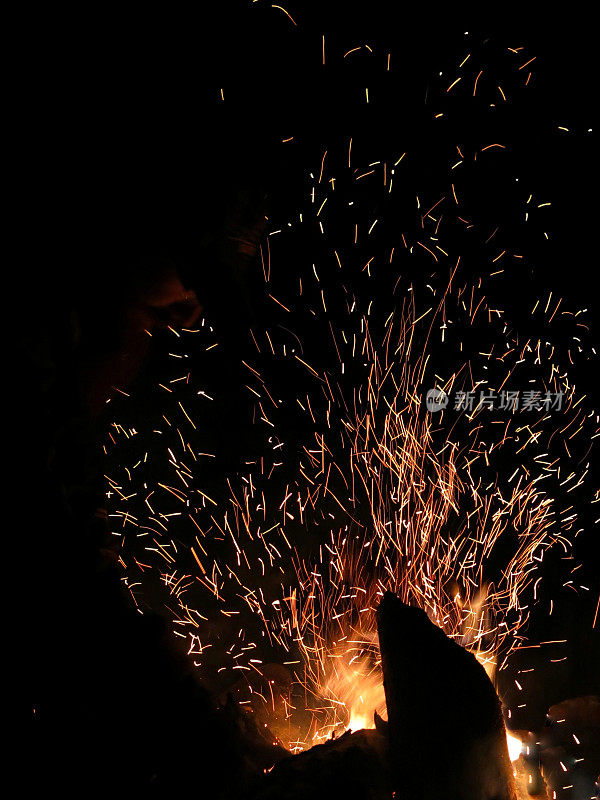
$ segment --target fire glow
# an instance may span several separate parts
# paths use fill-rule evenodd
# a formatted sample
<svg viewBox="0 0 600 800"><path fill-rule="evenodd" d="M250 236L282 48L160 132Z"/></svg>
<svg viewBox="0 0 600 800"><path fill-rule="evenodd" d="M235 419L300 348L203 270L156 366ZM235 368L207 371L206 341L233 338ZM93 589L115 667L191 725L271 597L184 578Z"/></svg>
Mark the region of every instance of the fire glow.
<svg viewBox="0 0 600 800"><path fill-rule="evenodd" d="M506 667L512 653L522 643L531 601L537 597L545 555L552 547L569 554L576 518L570 498L564 504L546 486L560 476L564 494L585 483L587 464L575 468L568 454L554 455L562 431L579 434L594 423L582 410L574 386L557 362L549 328L555 309L549 298L535 307L543 334L523 341L486 297L484 276L464 273L460 257L443 251L442 214L425 213L418 199L418 226L386 251L386 269L397 285L394 260L401 251L404 270L413 258L431 268L419 288L414 281L403 287L404 297L375 314L371 300L351 293L339 254L344 246L331 241L329 266L313 264L299 282L298 297L277 296L274 284L278 258L285 261L285 244L271 244L264 276L266 295L277 299L283 316L317 298L324 318L337 287L321 288L324 273L336 275L346 317L328 322L338 363L332 371L313 366L284 325L253 333L257 359L246 366L256 425L264 429L264 453L216 500L195 483L195 471L208 455L195 442L194 403L210 402L203 387L163 412L167 424L148 432L134 466L110 479L116 534L122 537L121 561L135 602L140 569L159 573L175 629L205 680L216 676L224 686L243 677L250 689L249 710L263 708L269 727L291 752L300 752L342 731L374 727L374 714L386 715L374 613L386 590L423 609L434 623L478 658L490 675ZM447 391L457 387L503 386L512 372L528 370L546 386L565 395L565 411L555 420L539 412L526 419L478 406L471 412L428 414L424 408L424 389L430 382ZM287 452L278 393L270 389L259 366L272 358L287 360L300 374L303 392L288 400L314 428L296 452ZM291 689L263 692L252 683L262 675L266 649L291 673ZM142 486L132 488L150 455L154 461L164 451L173 480L154 481L145 473ZM332 185L322 177L312 183L314 224L324 226L316 210L337 201ZM391 187L389 166L379 163L368 172L386 193ZM176 340L179 352L199 338L205 351L208 333L204 328ZM318 529L317 554L301 553L302 535ZM136 438L138 429L114 423L112 438ZM177 375L170 382L169 399L191 383ZM511 761L518 759L522 742L507 733ZM349 192L364 175L366 166L349 171ZM465 357L462 344L470 338L482 343ZM431 361L433 340L448 359ZM276 480L284 461L293 479ZM138 494L143 499L133 514L130 499ZM358 236L354 222L347 231L351 244ZM375 267L368 259L357 274ZM460 342L453 338L452 329L463 331ZM308 223L306 212L298 226L301 232ZM482 342L498 342L486 351Z"/></svg>

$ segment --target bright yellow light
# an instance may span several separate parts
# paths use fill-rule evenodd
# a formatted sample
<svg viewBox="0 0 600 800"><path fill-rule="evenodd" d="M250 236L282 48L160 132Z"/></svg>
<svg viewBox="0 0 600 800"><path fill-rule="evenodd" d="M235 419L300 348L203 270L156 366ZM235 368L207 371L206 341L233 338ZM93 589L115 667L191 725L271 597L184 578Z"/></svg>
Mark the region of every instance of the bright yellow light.
<svg viewBox="0 0 600 800"><path fill-rule="evenodd" d="M511 763L515 761L519 758L521 751L522 747L522 743L520 739L514 736L507 731L507 738L508 750Z"/></svg>

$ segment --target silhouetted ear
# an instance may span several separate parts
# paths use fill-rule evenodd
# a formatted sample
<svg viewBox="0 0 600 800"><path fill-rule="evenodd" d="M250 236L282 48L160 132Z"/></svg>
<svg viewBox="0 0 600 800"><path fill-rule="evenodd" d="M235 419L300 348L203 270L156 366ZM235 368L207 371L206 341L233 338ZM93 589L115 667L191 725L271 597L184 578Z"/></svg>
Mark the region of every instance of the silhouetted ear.
<svg viewBox="0 0 600 800"><path fill-rule="evenodd" d="M376 730L382 735L387 736L388 734L388 725L387 721L383 720L381 716L375 710L374 715L374 721Z"/></svg>

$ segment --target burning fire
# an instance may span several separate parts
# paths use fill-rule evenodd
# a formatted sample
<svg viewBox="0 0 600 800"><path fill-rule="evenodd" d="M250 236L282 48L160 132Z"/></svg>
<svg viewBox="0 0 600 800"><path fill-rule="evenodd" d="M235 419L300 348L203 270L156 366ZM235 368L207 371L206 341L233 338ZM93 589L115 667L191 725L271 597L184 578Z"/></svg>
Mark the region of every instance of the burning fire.
<svg viewBox="0 0 600 800"><path fill-rule="evenodd" d="M375 713L386 719L386 705L380 665L373 665L369 657L357 655L349 657L347 645L338 648L339 656L332 659L332 672L322 689L323 697L334 703L341 703L348 719L342 723L346 730L370 729L375 727L374 717Z"/></svg>
<svg viewBox="0 0 600 800"><path fill-rule="evenodd" d="M309 201L288 225L290 236L312 224L324 248L299 278L297 297L277 289L276 258L286 264L285 235L272 239L263 261L266 300L280 312L282 322L251 334L256 350L253 362L244 362L257 430L264 430L263 453L210 497L207 487L214 478L194 417L213 396L188 373L176 373L160 387L169 403L154 426L114 423L107 448L125 440L131 454L129 466L110 479L115 536L122 538L121 564L135 602L142 577L157 572L176 631L205 679L226 687L241 677L261 676L266 650L272 651L304 694L303 703L282 692L280 705L268 694L259 697L267 709L283 708L279 722L291 726L286 746L303 750L343 729L374 728L373 713L386 714L374 616L379 600L387 589L423 609L444 632L474 653L489 673L504 668L512 652L521 644L531 601L537 599L545 556L552 547L568 554L576 519L571 492L584 484L589 467L571 457L576 433L590 440L596 435L550 337L558 307L550 297L534 303L531 322L539 321L539 336L523 340L485 293L487 275L471 276L455 253L465 229L474 227L458 204L453 182L444 183L441 200L417 198L415 219L392 245L386 239L371 258L371 242L384 223L348 221L342 241L327 240L324 208L375 207L368 192L387 201L402 160L351 167L348 152L348 174L327 180L324 156L318 181L313 175ZM434 384L445 391L503 388L515 372L565 395L565 411L555 420L540 412L526 417L482 407L429 414L424 407L424 387ZM334 368L316 366L292 329L307 310L327 322L331 342L319 337L319 347L336 353ZM204 324L198 331L174 332L177 363L195 346L212 357L217 340ZM273 363L294 369L299 385L282 401L286 388L270 388L266 376ZM309 432L298 446L288 449L281 409L296 413ZM374 299L354 290L375 273L376 256L389 283ZM482 263L496 264L485 234L481 239ZM521 741L507 733L511 761L519 756ZM490 154L485 149L459 155L480 164ZM164 452L164 475L157 479L159 454ZM346 309L339 319L327 311L333 305ZM415 280L402 279L416 261ZM311 536L314 546L309 553L303 543Z"/></svg>

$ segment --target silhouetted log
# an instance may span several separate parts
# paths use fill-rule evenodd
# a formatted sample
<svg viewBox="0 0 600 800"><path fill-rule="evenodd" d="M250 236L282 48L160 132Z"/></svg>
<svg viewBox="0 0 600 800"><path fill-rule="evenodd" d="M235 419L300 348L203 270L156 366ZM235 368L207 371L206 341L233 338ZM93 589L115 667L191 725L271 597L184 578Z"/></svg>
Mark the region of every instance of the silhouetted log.
<svg viewBox="0 0 600 800"><path fill-rule="evenodd" d="M388 730L392 778L397 797L417 800L517 800L499 699L485 671L472 654L450 639L420 609L407 606L395 595L386 593L378 611L378 626L388 717Z"/></svg>
<svg viewBox="0 0 600 800"><path fill-rule="evenodd" d="M348 732L338 738L316 746L300 754L291 756L278 763L270 774L261 781L244 796L244 800L391 800L392 790L388 765L386 737L375 730L362 730L354 733Z"/></svg>
<svg viewBox="0 0 600 800"><path fill-rule="evenodd" d="M447 637L421 610L407 606L394 595L386 594L377 615L389 723L375 717L376 729L349 733L297 755L283 759L245 795L246 800L389 800L492 800L517 800L499 699L484 669L470 653Z"/></svg>

